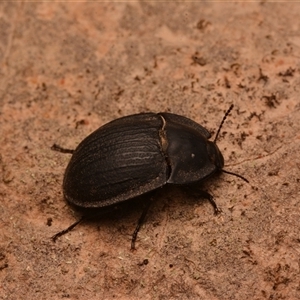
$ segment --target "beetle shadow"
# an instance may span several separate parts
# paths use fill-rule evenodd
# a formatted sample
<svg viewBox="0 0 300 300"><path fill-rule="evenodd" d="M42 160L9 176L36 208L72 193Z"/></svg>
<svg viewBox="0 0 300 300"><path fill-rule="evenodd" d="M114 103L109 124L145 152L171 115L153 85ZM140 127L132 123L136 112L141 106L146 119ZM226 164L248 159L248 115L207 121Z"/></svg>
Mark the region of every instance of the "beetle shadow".
<svg viewBox="0 0 300 300"><path fill-rule="evenodd" d="M133 219L136 218L136 227L132 235L131 250L135 250L135 243L139 230L144 223L147 216L154 216L164 211L169 207L171 202L176 206L180 205L179 209L183 210L187 208L187 206L198 204L202 205L207 198L214 208L216 214L220 212L211 195L203 189L204 187L202 183L183 185L167 185L161 188L117 204L100 208L82 208L70 203L70 205L78 219L78 220L65 229L59 232L52 237L53 241L73 230L78 224L83 223L90 226L105 227L111 227L111 225L119 224L119 228L123 228L124 220L132 222ZM161 199L158 204L157 199ZM151 206L151 212L148 211Z"/></svg>
<svg viewBox="0 0 300 300"><path fill-rule="evenodd" d="M148 201L151 197L151 193L147 193L140 196L127 200L123 202L117 203L109 206L101 207L83 208L70 203L68 203L72 209L76 212L77 215L84 217L86 222L97 222L100 220L110 220L114 221L122 219L128 217L132 214L135 214L143 209L146 205Z"/></svg>
<svg viewBox="0 0 300 300"><path fill-rule="evenodd" d="M143 223L146 216L148 210L152 202L153 198L153 192L150 192L134 198L133 198L123 202L100 208L85 208L79 207L73 204L68 203L75 214L77 221L72 224L67 228L55 234L52 238L54 242L60 237L66 234L74 229L78 225L82 223L89 225L98 226L106 226L110 227L110 225L119 223L121 225L124 220L132 220L134 216L142 214L141 216L136 218L138 220L137 226L133 234L132 243L132 249L134 249L134 243L138 233L139 229Z"/></svg>

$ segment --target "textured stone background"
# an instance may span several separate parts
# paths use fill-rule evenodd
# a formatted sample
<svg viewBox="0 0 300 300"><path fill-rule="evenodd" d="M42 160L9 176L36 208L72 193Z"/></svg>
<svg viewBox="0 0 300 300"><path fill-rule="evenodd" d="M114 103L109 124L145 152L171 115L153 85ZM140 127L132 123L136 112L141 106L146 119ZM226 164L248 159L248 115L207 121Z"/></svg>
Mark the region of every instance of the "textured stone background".
<svg viewBox="0 0 300 300"><path fill-rule="evenodd" d="M111 3L0 3L0 242L0 299L263 299L300 299L300 193L300 154L300 5L295 3L262 3L157 3L153 2ZM137 240L137 252L130 252L130 239L141 211L140 207L122 216L107 217L95 222L83 224L53 243L49 237L73 223L77 217L63 200L61 186L64 170L71 156L49 150L53 142L72 149L88 134L110 120L133 113L168 111L184 115L200 123L214 133L231 102L236 104L222 131L218 144L224 155L227 169L242 174L250 180L251 186L230 175L222 174L203 183L203 189L212 193L223 212L215 217L210 203L186 194L178 188L167 188L160 191Z"/></svg>

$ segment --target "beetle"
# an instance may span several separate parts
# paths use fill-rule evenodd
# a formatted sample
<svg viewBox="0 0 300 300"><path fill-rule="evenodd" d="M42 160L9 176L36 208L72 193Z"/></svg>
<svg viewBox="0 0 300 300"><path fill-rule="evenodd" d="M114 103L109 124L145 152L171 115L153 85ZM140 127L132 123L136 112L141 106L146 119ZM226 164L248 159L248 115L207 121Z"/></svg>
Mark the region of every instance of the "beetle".
<svg viewBox="0 0 300 300"><path fill-rule="evenodd" d="M168 184L185 186L202 181L219 171L234 175L248 182L243 176L224 170L224 159L216 143L221 128L226 118L234 106L232 104L225 114L220 125L214 140L210 142L211 135L208 130L194 121L183 116L171 113L141 113L127 116L114 120L99 128L84 139L75 150L64 149L54 144L51 149L73 154L65 172L63 182L63 193L67 202L80 208L103 208L122 203L141 195L155 190ZM131 249L135 249L135 241L139 230L144 220L151 202L150 200L139 220L132 237ZM210 201L216 213L220 212L213 198L209 193L201 191L201 195ZM82 221L81 219L69 227L53 236L53 240L69 231Z"/></svg>

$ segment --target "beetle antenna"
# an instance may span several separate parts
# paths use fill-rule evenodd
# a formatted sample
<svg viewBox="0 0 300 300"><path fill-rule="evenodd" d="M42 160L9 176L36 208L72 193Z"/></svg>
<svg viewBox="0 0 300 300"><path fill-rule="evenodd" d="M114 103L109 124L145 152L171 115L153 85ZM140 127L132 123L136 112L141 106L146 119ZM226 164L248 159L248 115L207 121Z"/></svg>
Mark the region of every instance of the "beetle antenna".
<svg viewBox="0 0 300 300"><path fill-rule="evenodd" d="M219 134L224 122L231 111L233 109L234 105L232 103L231 105L225 114L218 129L217 133L213 142L216 143L216 141L218 137Z"/></svg>
<svg viewBox="0 0 300 300"><path fill-rule="evenodd" d="M223 169L221 169L221 171L228 174L233 175L243 180L248 183L250 182L244 177L238 174L228 171L227 171Z"/></svg>

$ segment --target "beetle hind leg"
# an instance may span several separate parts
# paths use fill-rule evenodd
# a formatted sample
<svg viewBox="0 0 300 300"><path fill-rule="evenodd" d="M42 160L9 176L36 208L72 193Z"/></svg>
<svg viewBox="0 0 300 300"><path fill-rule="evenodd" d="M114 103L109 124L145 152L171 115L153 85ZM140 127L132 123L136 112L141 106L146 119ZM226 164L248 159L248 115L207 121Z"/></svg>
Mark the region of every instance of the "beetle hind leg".
<svg viewBox="0 0 300 300"><path fill-rule="evenodd" d="M53 240L54 243L57 239L57 238L62 237L60 236L64 235L69 232L80 223L84 220L84 216L82 216L79 220L75 222L67 228L57 233L50 238Z"/></svg>

